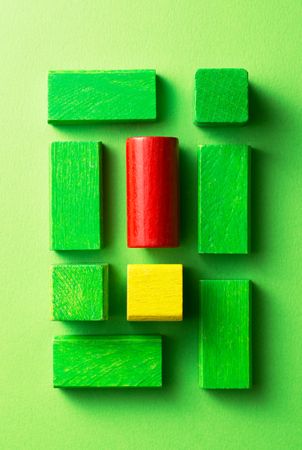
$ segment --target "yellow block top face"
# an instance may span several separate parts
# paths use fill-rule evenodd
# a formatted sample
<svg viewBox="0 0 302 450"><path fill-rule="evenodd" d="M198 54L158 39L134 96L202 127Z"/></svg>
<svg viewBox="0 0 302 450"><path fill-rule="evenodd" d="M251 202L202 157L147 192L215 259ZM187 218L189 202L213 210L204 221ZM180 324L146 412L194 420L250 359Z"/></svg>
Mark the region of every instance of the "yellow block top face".
<svg viewBox="0 0 302 450"><path fill-rule="evenodd" d="M178 321L182 320L183 314L183 266L180 264L133 264L128 266L127 285L127 319L131 321Z"/></svg>

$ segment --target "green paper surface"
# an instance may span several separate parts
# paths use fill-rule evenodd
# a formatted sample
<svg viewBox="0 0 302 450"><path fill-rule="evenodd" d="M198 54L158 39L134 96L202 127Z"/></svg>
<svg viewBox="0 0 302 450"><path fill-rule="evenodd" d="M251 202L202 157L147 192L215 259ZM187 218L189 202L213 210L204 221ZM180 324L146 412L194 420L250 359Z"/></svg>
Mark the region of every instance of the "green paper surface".
<svg viewBox="0 0 302 450"><path fill-rule="evenodd" d="M1 418L0 448L14 450L220 450L294 450L300 448L302 439L301 364L302 320L302 212L302 163L301 2L273 0L197 0L144 0L28 1L2 2L0 19L1 83L1 150L0 154L1 212L0 242L1 246L0 302L1 328L0 412ZM125 139L137 135L162 135L178 137L180 142L180 178L181 246L175 249L127 249L126 241ZM98 67L105 70L155 68L158 75L158 122L53 127L47 124L47 75L52 68L92 70ZM54 336L67 334L163 334L163 389L60 390L52 388L52 342ZM250 279L253 284L253 389L239 391L205 391L198 387L199 279ZM103 141L104 207L104 248L99 251L49 252L49 146L52 141ZM197 247L197 144L249 144L252 148L251 191L251 252L247 255L198 255ZM106 263L110 265L109 289L110 295L109 320L95 323L63 323L50 321L50 265L61 263ZM171 323L126 323L126 286L127 266L131 263L184 263L184 321ZM194 74L199 67L244 67L249 71L250 91L250 121L245 127L200 128L194 125Z"/></svg>

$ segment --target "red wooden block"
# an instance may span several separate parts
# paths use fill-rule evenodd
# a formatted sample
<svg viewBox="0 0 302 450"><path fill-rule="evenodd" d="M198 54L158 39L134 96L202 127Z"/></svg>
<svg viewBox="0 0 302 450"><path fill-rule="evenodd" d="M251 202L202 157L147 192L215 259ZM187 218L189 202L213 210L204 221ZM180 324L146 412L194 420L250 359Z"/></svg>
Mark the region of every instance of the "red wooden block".
<svg viewBox="0 0 302 450"><path fill-rule="evenodd" d="M127 231L128 247L177 247L179 243L179 197L178 156L178 139L173 137L134 137L127 139L126 145L127 173Z"/></svg>

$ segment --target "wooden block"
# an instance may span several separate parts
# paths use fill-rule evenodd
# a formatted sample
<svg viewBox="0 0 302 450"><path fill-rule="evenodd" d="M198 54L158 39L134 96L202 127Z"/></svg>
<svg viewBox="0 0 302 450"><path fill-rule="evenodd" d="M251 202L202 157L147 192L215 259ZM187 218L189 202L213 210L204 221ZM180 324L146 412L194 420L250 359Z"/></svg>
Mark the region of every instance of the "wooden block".
<svg viewBox="0 0 302 450"><path fill-rule="evenodd" d="M128 264L127 289L127 320L132 321L181 321L183 316L183 266L180 264Z"/></svg>
<svg viewBox="0 0 302 450"><path fill-rule="evenodd" d="M249 164L250 160L249 153L249 147L244 145L207 145L199 147L198 178L198 253L222 253L226 254L241 253L248 253L249 247Z"/></svg>
<svg viewBox="0 0 302 450"><path fill-rule="evenodd" d="M68 388L85 387L162 387L162 340L160 336L59 336L54 339L53 352L53 365L54 387Z"/></svg>
<svg viewBox="0 0 302 450"><path fill-rule="evenodd" d="M178 159L178 139L167 137L135 137L128 139L126 144L127 162L127 233L128 247L177 247L179 243L179 194Z"/></svg>
<svg viewBox="0 0 302 450"><path fill-rule="evenodd" d="M227 125L240 125L245 124L248 120L248 72L243 69L200 69L196 71L195 80L195 122L200 125L205 126L212 126L224 124Z"/></svg>
<svg viewBox="0 0 302 450"><path fill-rule="evenodd" d="M54 142L51 147L51 215L52 219L51 244L53 250L87 250L100 249L102 244L101 203L102 186L101 179L101 144L96 142Z"/></svg>
<svg viewBox="0 0 302 450"><path fill-rule="evenodd" d="M246 280L202 280L201 285L201 323L200 346L200 387L210 389L237 389L249 388L251 384L250 355L250 282Z"/></svg>
<svg viewBox="0 0 302 450"><path fill-rule="evenodd" d="M83 265L73 264L61 264L53 266L52 271L52 304L53 320L64 321L72 321L76 320L95 321L108 319L108 264L87 264Z"/></svg>
<svg viewBox="0 0 302 450"><path fill-rule="evenodd" d="M50 71L48 78L48 122L56 124L80 122L115 121L156 120L156 70L118 70L116 71Z"/></svg>

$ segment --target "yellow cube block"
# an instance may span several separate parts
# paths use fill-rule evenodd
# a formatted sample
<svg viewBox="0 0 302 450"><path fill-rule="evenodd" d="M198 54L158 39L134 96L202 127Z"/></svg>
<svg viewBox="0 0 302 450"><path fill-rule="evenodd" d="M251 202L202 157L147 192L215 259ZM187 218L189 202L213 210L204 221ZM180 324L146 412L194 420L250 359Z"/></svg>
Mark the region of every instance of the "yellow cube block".
<svg viewBox="0 0 302 450"><path fill-rule="evenodd" d="M127 281L127 320L132 321L181 321L183 317L183 266L180 264L128 264Z"/></svg>

